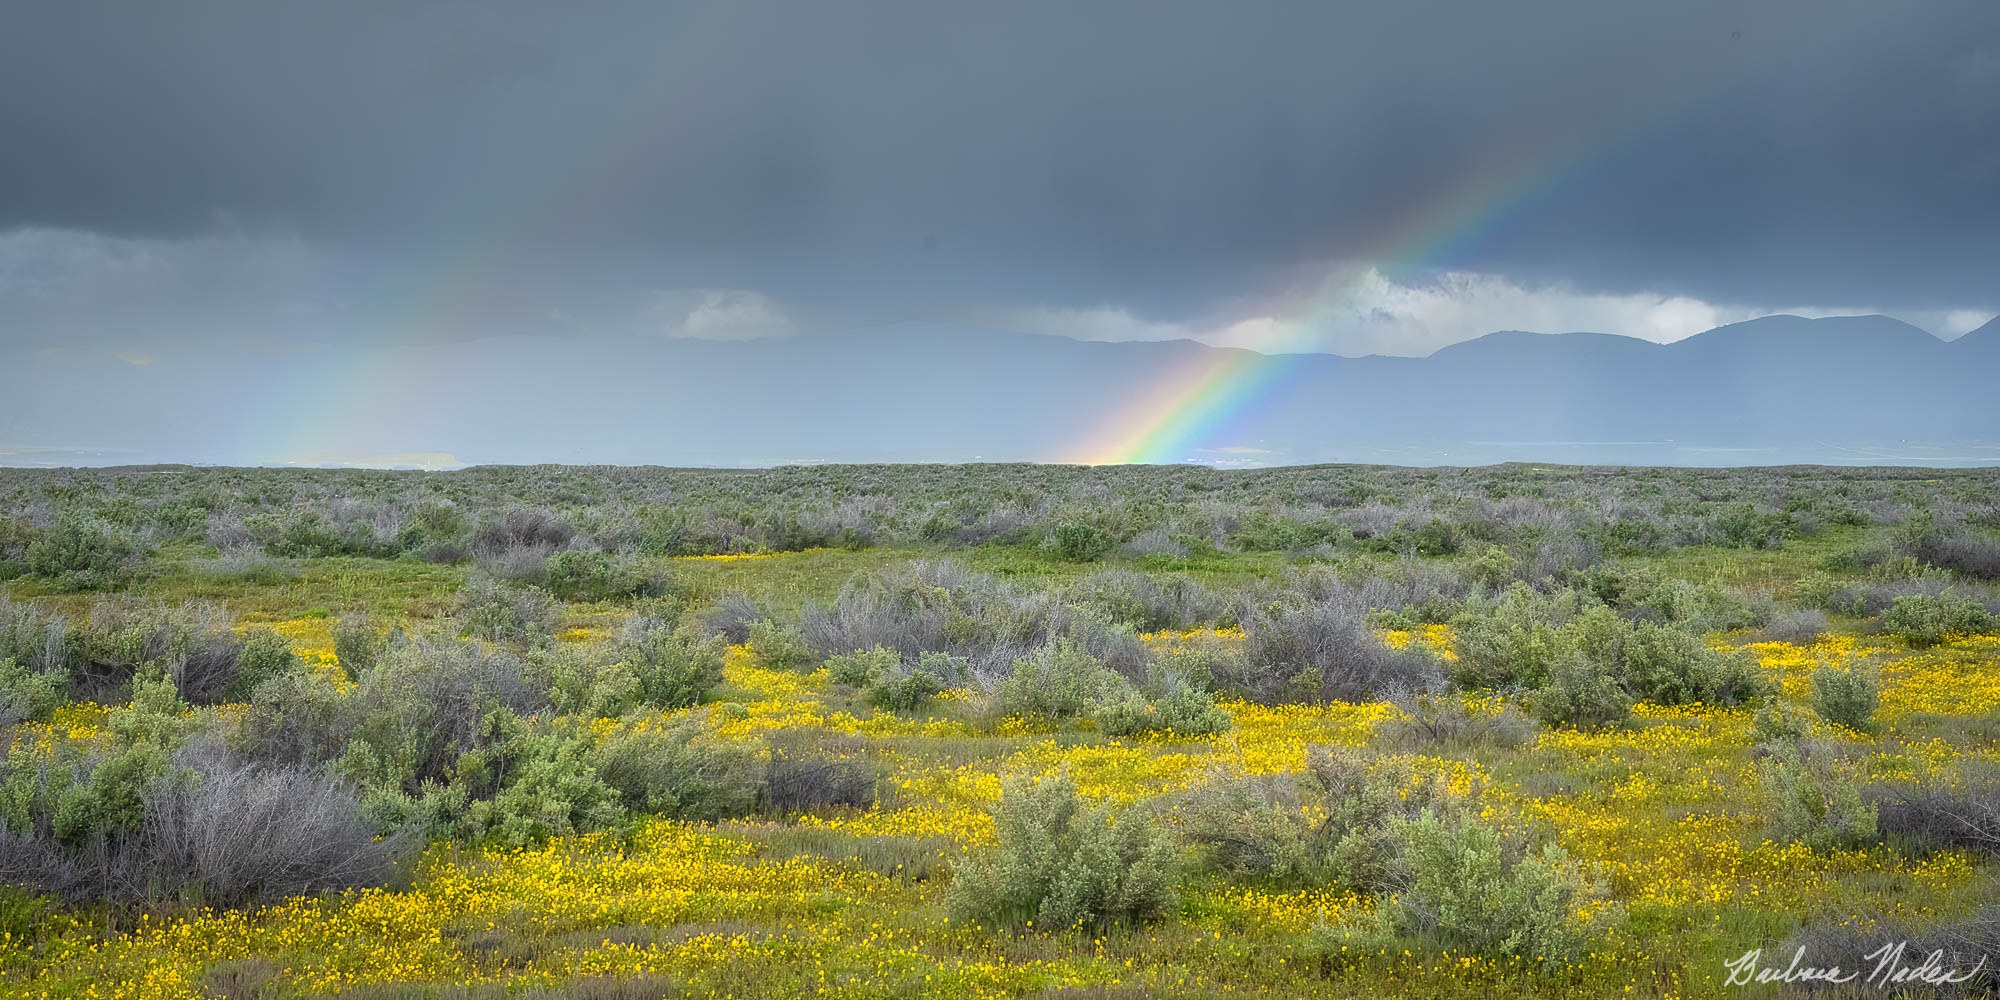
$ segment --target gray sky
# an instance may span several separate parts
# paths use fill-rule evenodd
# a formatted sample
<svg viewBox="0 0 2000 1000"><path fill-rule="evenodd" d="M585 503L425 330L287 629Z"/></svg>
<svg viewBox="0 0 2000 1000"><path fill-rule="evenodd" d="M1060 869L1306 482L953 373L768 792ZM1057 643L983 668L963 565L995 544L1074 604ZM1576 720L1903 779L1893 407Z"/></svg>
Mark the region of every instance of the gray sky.
<svg viewBox="0 0 2000 1000"><path fill-rule="evenodd" d="M418 342L523 333L751 337L923 318L1118 340L1185 336L1267 349L1417 354L1494 329L1597 330L1667 340L1761 313L1884 311L1949 337L1987 321L2000 305L2000 10L1991 0L1742 0L1634 5L1565 0L1495 3L791 3L545 5L498 2L104 4L69 0L9 4L0 57L0 352L97 352L133 365L197 346L278 354L344 341Z"/></svg>

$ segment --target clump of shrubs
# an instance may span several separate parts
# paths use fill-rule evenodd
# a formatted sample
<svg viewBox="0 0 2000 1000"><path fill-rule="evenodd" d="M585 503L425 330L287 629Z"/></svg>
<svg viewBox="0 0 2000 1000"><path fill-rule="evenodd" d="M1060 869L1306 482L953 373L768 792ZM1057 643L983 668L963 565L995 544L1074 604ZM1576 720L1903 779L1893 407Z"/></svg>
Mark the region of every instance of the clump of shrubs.
<svg viewBox="0 0 2000 1000"><path fill-rule="evenodd" d="M761 618L748 623L746 644L751 654L761 664L768 667L788 669L804 667L818 658L798 629L769 618Z"/></svg>
<svg viewBox="0 0 2000 1000"><path fill-rule="evenodd" d="M827 675L836 683L859 689L872 705L895 712L906 712L919 708L950 686L965 681L965 661L946 653L926 653L914 664L907 664L893 651L878 646L873 649L859 649L844 656L829 657L826 662Z"/></svg>
<svg viewBox="0 0 2000 1000"><path fill-rule="evenodd" d="M644 571L629 561L623 561L605 552L582 549L570 549L553 554L546 561L543 575L545 588L557 598L570 601L598 602L638 596L657 596L668 591L668 582L664 575Z"/></svg>
<svg viewBox="0 0 2000 1000"><path fill-rule="evenodd" d="M1146 631L1189 628L1208 623L1225 622L1234 615L1220 596L1186 574L1174 574L1162 578L1128 569L1112 569L1091 573L1070 584L1064 592L1067 599L1078 606L1099 611L1110 621Z"/></svg>
<svg viewBox="0 0 2000 1000"><path fill-rule="evenodd" d="M304 894L383 884L396 876L398 860L414 842L406 833L382 838L362 818L358 802L349 788L314 769L269 765L233 754L211 738L194 735L205 723L189 714L166 677L154 672L137 679L132 704L112 709L105 721L106 736L95 745L61 744L50 754L19 754L0 762L0 880L73 901L95 899L123 903L183 902L234 907Z"/></svg>
<svg viewBox="0 0 2000 1000"><path fill-rule="evenodd" d="M1605 605L1585 603L1573 592L1542 596L1517 585L1495 602L1470 606L1454 620L1456 658L1448 667L1452 679L1465 689L1526 690L1536 717L1547 723L1592 727L1623 722L1635 701L1642 699L1661 704L1742 704L1764 695L1770 684L1750 653L1712 649L1695 630L1661 622L1630 619Z"/></svg>
<svg viewBox="0 0 2000 1000"><path fill-rule="evenodd" d="M833 808L864 809L874 804L879 774L863 755L859 739L821 736L806 733L776 733L770 738L758 808L780 816Z"/></svg>
<svg viewBox="0 0 2000 1000"><path fill-rule="evenodd" d="M1135 922L1165 913L1174 903L1175 850L1169 837L1151 817L1135 808L1113 818L1107 806L1088 806L1079 798L1074 782L1060 774L1036 780L1020 777L1007 780L993 815L997 845L989 851L968 855L959 861L947 899L954 917L965 920L1032 926L1049 932Z"/></svg>
<svg viewBox="0 0 2000 1000"><path fill-rule="evenodd" d="M1852 730L1865 732L1870 729L1880 696L1879 676L1871 666L1858 664L1842 667L1821 663L1811 676L1814 709L1822 719Z"/></svg>
<svg viewBox="0 0 2000 1000"><path fill-rule="evenodd" d="M1946 850L1971 850L2000 858L2000 765L1970 759L1937 774L1930 774L1913 781L1878 784L1867 789L1867 797L1877 810L1879 832L1906 848L1924 853Z"/></svg>
<svg viewBox="0 0 2000 1000"><path fill-rule="evenodd" d="M1207 735L1229 728L1229 717L1216 704L1214 695L1187 677L1162 664L1154 664L1144 684L1135 684L1106 666L1073 639L1056 638L1031 655L1017 660L1011 673L994 688L988 699L987 710L994 715L1035 719L1058 723L1088 719L1109 736L1131 736L1146 732L1165 732L1185 736Z"/></svg>
<svg viewBox="0 0 2000 1000"><path fill-rule="evenodd" d="M1356 753L1315 748L1306 773L1218 778L1191 794L1180 810L1185 834L1210 866L1231 875L1294 888L1332 887L1376 898L1380 903L1365 917L1317 928L1306 943L1308 951L1345 945L1371 951L1389 941L1418 939L1438 947L1496 955L1557 960L1578 955L1616 915L1615 907L1601 906L1604 889L1562 850L1480 822L1477 789L1454 790L1444 773L1420 772L1400 760L1372 761Z"/></svg>
<svg viewBox="0 0 2000 1000"><path fill-rule="evenodd" d="M1073 640L1058 637L1032 655L1017 660L1010 675L1000 682L992 694L991 705L996 714L1061 722L1088 717L1109 700L1124 693L1130 684Z"/></svg>
<svg viewBox="0 0 2000 1000"><path fill-rule="evenodd" d="M1983 605L1969 597L1917 594L1898 597L1882 617L1882 628L1914 646L1933 646L1954 639L1990 631L1996 627L1996 618Z"/></svg>
<svg viewBox="0 0 2000 1000"><path fill-rule="evenodd" d="M1784 611L1773 616L1762 628L1765 639L1801 645L1810 644L1819 639L1830 628L1826 613L1817 609L1808 608Z"/></svg>
<svg viewBox="0 0 2000 1000"><path fill-rule="evenodd" d="M12 659L0 659L0 729L25 721L38 721L44 719L65 700L67 677L58 673L24 666Z"/></svg>
<svg viewBox="0 0 2000 1000"><path fill-rule="evenodd" d="M1131 736L1150 732L1167 733L1182 737L1199 737L1226 731L1232 725L1230 715L1217 705L1214 695L1188 676L1161 662L1150 665L1147 682L1143 686L1127 685L1119 696L1097 709L1094 715L1099 730L1110 736Z"/></svg>
<svg viewBox="0 0 2000 1000"><path fill-rule="evenodd" d="M332 630L333 647L337 664L350 681L373 668L378 661L384 645L384 638L365 615L343 615L336 622Z"/></svg>
<svg viewBox="0 0 2000 1000"><path fill-rule="evenodd" d="M1315 746L1303 772L1268 775L1220 775L1188 794L1178 811L1185 839L1200 852L1207 865L1232 876L1289 888L1333 887L1361 893L1372 892L1393 882L1397 829L1428 812L1459 812L1469 807L1469 796L1452 793L1443 774L1417 771L1398 761L1377 762L1353 752Z"/></svg>
<svg viewBox="0 0 2000 1000"><path fill-rule="evenodd" d="M130 533L77 513L71 512L62 515L25 549L25 569L60 589L81 591L114 589L126 582L146 551Z"/></svg>
<svg viewBox="0 0 2000 1000"><path fill-rule="evenodd" d="M1953 571L1975 579L2000 580L2000 543L1961 524L1940 524L1929 511L1919 511L1898 528L1896 542L1899 551L1921 562Z"/></svg>
<svg viewBox="0 0 2000 1000"><path fill-rule="evenodd" d="M972 573L952 563L918 561L892 570L857 575L849 580L832 606L808 605L800 616L799 634L818 657L881 647L893 651L907 663L916 663L924 652L940 652L964 659L975 678L989 685L1005 677L1017 660L1059 637L1070 639L1128 678L1142 676L1148 653L1129 627L1114 624L1100 611L1070 603L1054 592L1024 592L991 576Z"/></svg>
<svg viewBox="0 0 2000 1000"><path fill-rule="evenodd" d="M1802 843L1816 851L1866 846L1877 839L1877 807L1862 796L1858 767L1843 758L1833 746L1806 741L1769 745L1758 766L1760 782L1770 808L1773 836L1782 841Z"/></svg>
<svg viewBox="0 0 2000 1000"><path fill-rule="evenodd" d="M915 665L900 663L879 675L870 686L869 699L875 706L894 711L913 711L947 689L963 684L969 676L969 667L965 659L940 652L925 652Z"/></svg>
<svg viewBox="0 0 2000 1000"><path fill-rule="evenodd" d="M1258 608L1244 617L1243 675L1232 679L1246 698L1266 703L1292 701L1361 701L1391 689L1422 686L1439 674L1437 662L1421 653L1393 650L1383 644L1369 625L1366 606L1354 594L1337 593L1323 600L1280 602Z"/></svg>
<svg viewBox="0 0 2000 1000"><path fill-rule="evenodd" d="M1536 723L1503 699L1478 699L1440 688L1393 691L1385 698L1399 713L1377 726L1377 735L1389 745L1419 749L1464 751L1480 748L1515 748L1533 739Z"/></svg>
<svg viewBox="0 0 2000 1000"><path fill-rule="evenodd" d="M557 602L548 592L537 587L505 585L490 577L480 576L469 581L461 591L456 602L455 613L466 635L494 642L534 643L547 640L552 634L559 612Z"/></svg>
<svg viewBox="0 0 2000 1000"><path fill-rule="evenodd" d="M1428 813L1405 825L1399 831L1403 885L1393 904L1376 912L1374 926L1397 937L1414 937L1447 950L1552 961L1574 958L1595 942L1616 915L1614 908L1595 908L1605 893L1565 851L1551 843L1535 849L1528 841L1485 824Z"/></svg>
<svg viewBox="0 0 2000 1000"><path fill-rule="evenodd" d="M536 582L542 578L549 558L572 545L578 536L575 528L563 519L547 511L517 508L504 512L481 526L471 539L470 550L474 559L493 574L521 582Z"/></svg>
<svg viewBox="0 0 2000 1000"><path fill-rule="evenodd" d="M743 644L749 640L751 623L766 617L749 597L741 591L731 591L715 602L704 613L704 627L710 632L722 635L730 644Z"/></svg>
<svg viewBox="0 0 2000 1000"><path fill-rule="evenodd" d="M639 615L627 622L615 647L618 659L635 679L638 700L665 709L695 704L704 698L708 690L722 682L726 649L725 640L718 636L701 634L698 630L654 615Z"/></svg>
<svg viewBox="0 0 2000 1000"><path fill-rule="evenodd" d="M758 760L761 747L754 742L717 737L706 713L696 713L662 726L638 725L623 727L599 743L595 749L596 767L604 783L617 791L626 809L693 821L708 821L746 815L756 809L762 790L763 764Z"/></svg>
<svg viewBox="0 0 2000 1000"><path fill-rule="evenodd" d="M1117 542L1108 533L1095 525L1085 522L1066 522L1057 525L1051 530L1045 542L1046 549L1059 558L1074 562L1088 562L1097 560L1110 551Z"/></svg>

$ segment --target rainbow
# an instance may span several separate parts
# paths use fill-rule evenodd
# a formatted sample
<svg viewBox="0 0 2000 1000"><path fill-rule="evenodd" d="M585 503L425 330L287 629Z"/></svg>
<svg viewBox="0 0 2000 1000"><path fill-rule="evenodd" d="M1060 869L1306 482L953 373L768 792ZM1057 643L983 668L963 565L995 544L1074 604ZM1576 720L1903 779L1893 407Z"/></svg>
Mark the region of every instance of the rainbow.
<svg viewBox="0 0 2000 1000"><path fill-rule="evenodd" d="M1088 438L1070 461L1079 464L1160 464L1190 461L1209 447L1309 350L1301 340L1328 320L1353 307L1363 284L1379 274L1371 267L1335 265L1302 296L1273 303L1267 311L1279 339L1267 338L1256 351L1198 351L1119 407L1114 416ZM1552 154L1541 158L1518 156L1516 164L1482 170L1464 178L1445 196L1432 200L1362 244L1376 249L1356 255L1374 263L1419 266L1467 251L1522 214L1587 164L1582 158Z"/></svg>
<svg viewBox="0 0 2000 1000"><path fill-rule="evenodd" d="M1713 67L1678 93L1663 95L1645 112L1607 110L1594 127L1577 127L1563 134L1527 137L1499 155L1472 165L1405 215L1369 234L1344 234L1341 243L1354 248L1346 261L1329 265L1317 283L1306 283L1306 292L1250 311L1267 316L1275 338L1257 345L1257 353L1196 351L1116 407L1108 420L1084 435L1064 461L1084 465L1184 463L1219 454L1230 430L1311 347L1301 341L1327 321L1356 307L1362 284L1378 278L1380 266L1436 271L1451 262L1476 259L1476 251L1563 187L1644 135L1689 116L1701 99L1745 78L1757 64L1747 48L1732 67ZM1850 32L1871 18L1863 17L1843 27Z"/></svg>

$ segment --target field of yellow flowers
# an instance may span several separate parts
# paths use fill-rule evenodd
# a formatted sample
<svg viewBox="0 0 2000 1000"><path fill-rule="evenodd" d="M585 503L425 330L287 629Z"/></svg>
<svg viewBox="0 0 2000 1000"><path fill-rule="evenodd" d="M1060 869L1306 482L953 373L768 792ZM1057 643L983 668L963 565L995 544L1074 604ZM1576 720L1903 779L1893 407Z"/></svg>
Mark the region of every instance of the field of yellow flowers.
<svg viewBox="0 0 2000 1000"><path fill-rule="evenodd" d="M1599 868L1629 920L1570 968L1534 970L1467 954L1364 954L1329 963L1296 950L1303 931L1364 902L1336 894L1193 885L1169 922L1096 936L987 928L946 919L938 900L952 857L987 841L1003 775L1069 773L1086 796L1122 803L1184 788L1223 768L1261 774L1300 766L1310 744L1363 745L1394 709L1385 704L1265 707L1233 702L1231 731L1195 740L1111 740L1011 726L983 735L952 716L950 697L928 718L908 718L833 704L825 675L766 669L740 646L728 657L727 688L737 695L710 713L725 733L815 730L852 735L890 764L893 792L864 813L804 817L793 823L645 824L623 835L580 835L514 851L435 848L420 859L407 889L363 891L253 910L43 916L60 925L32 951L0 941L0 988L12 997L170 998L230 995L231 983L282 989L286 995L421 995L424 990L490 985L496 996L546 986L585 991L606 978L671 984L672 996L1004 997L1098 990L1105 996L1716 995L1721 961L1803 914L1872 912L1909 917L1956 910L1995 891L1995 873L1959 852L1910 861L1885 848L1819 854L1764 839L1757 810L1747 710L1642 707L1636 725L1598 733L1552 729L1521 750L1460 759L1420 758L1417 766L1484 783L1492 808L1519 822L1545 824L1567 850ZM1913 721L2000 713L2000 636L1973 637L1919 653L1874 648L1837 634L1811 647L1758 642L1758 658L1796 694L1797 676L1823 661L1885 656L1884 741ZM1869 758L1872 771L1915 772L1995 748L1908 739ZM17 734L18 742L90 739L90 712L71 708L52 723ZM324 663L331 646L310 620L279 623L305 657ZM1449 642L1436 630L1387 635L1389 644Z"/></svg>
<svg viewBox="0 0 2000 1000"><path fill-rule="evenodd" d="M405 886L294 900L259 909L59 910L21 901L0 912L0 996L47 998L177 998L269 996L1110 997L1735 996L1722 982L1724 960L1783 936L1803 919L1936 919L2000 896L2000 874L1989 861L1955 850L1915 858L1886 846L1817 852L1768 838L1758 787L1750 708L1638 705L1631 725L1599 731L1546 728L1524 747L1435 756L1376 746L1458 787L1477 787L1494 822L1540 828L1600 877L1625 918L1588 952L1556 969L1455 952L1333 952L1307 945L1311 930L1373 903L1341 892L1275 889L1202 878L1182 886L1177 911L1159 923L1095 932L993 927L949 918L942 899L955 859L992 843L992 810L1006 777L1067 774L1084 796L1123 808L1229 774L1269 774L1303 767L1310 746L1370 747L1399 710L1385 702L1271 706L1226 701L1231 727L1215 736L1114 738L1015 719L975 725L963 691L947 691L925 711L898 714L866 707L818 672L776 668L732 646L718 700L695 709L588 723L600 731L667 724L695 712L721 737L798 732L843 738L886 771L885 791L871 808L708 824L648 820L620 831L561 837L519 849L434 846L415 860ZM1832 631L1807 646L1720 634L1711 642L1749 648L1791 702L1808 699L1813 669L1865 660L1881 665L1882 699L1875 731L1840 735L1863 744L1871 776L1923 775L1978 757L2000 762L1991 720L2000 716L2000 635L1965 636L1925 650L1853 631ZM103 709L71 704L47 722L16 727L11 753L94 739ZM325 617L267 620L308 665L340 675ZM1386 631L1385 644L1452 656L1449 627ZM585 643L617 627L616 611L572 612L559 639ZM1241 631L1147 634L1150 645L1241 642ZM752 572L752 558L718 557L733 572Z"/></svg>

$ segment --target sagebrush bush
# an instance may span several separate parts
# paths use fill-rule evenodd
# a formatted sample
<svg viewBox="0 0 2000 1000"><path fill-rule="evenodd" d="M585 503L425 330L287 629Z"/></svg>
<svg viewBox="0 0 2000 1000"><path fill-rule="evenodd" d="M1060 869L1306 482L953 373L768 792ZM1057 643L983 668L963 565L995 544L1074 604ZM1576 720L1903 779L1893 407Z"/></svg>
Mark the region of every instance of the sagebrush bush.
<svg viewBox="0 0 2000 1000"><path fill-rule="evenodd" d="M49 673L68 678L82 666L82 639L80 630L68 619L60 615L47 613L30 604L14 602L0 593L0 659L11 659L24 669L38 673Z"/></svg>
<svg viewBox="0 0 2000 1000"><path fill-rule="evenodd" d="M302 662L285 638L268 628L254 628L247 631L237 656L235 676L224 691L224 696L233 702L247 700L258 686L266 681L303 668ZM184 689L183 696L198 704L202 699L189 696Z"/></svg>
<svg viewBox="0 0 2000 1000"><path fill-rule="evenodd" d="M1092 713L1100 731L1112 736L1131 736L1149 732L1164 733L1182 737L1207 736L1227 730L1232 723L1229 714L1217 705L1214 694L1167 665L1156 663L1149 669L1147 682L1141 687L1127 686Z"/></svg>
<svg viewBox="0 0 2000 1000"><path fill-rule="evenodd" d="M1787 708L1781 698L1768 695L1752 716L1752 734L1756 745L1767 750L1778 746L1795 745L1806 737L1808 729L1807 720L1798 713Z"/></svg>
<svg viewBox="0 0 2000 1000"><path fill-rule="evenodd" d="M470 839L484 838L519 847L550 837L601 828L618 822L624 814L620 790L607 783L598 772L596 752L588 732L569 727L529 728L507 713L489 715L489 724L497 731L483 737L482 746L460 757L450 790L465 789L464 816L451 825L439 824L441 831Z"/></svg>
<svg viewBox="0 0 2000 1000"><path fill-rule="evenodd" d="M1796 841L1818 851L1865 846L1877 838L1877 807L1862 797L1858 768L1842 759L1829 748L1809 743L1775 746L1758 764L1760 780L1769 810L1773 836L1782 841Z"/></svg>
<svg viewBox="0 0 2000 1000"><path fill-rule="evenodd" d="M1529 706L1536 719L1551 725L1568 725L1583 729L1594 729L1621 724L1630 716L1635 700L1627 685L1603 666L1577 652L1558 657L1547 669L1545 681L1529 695Z"/></svg>
<svg viewBox="0 0 2000 1000"><path fill-rule="evenodd" d="M1456 813L1474 807L1474 793L1454 794L1441 772L1420 772L1401 760L1374 760L1354 751L1314 747L1304 771L1269 776L1220 774L1185 794L1175 814L1185 839L1198 850L1208 865L1227 874L1291 888L1338 888L1361 894L1393 891L1397 878L1397 827L1426 813Z"/></svg>
<svg viewBox="0 0 2000 1000"><path fill-rule="evenodd" d="M1109 669L1074 640L1058 637L1031 655L1016 661L1012 673L993 690L990 708L1000 715L1061 721L1085 717L1095 712L1101 703L1120 697L1131 687L1124 678Z"/></svg>
<svg viewBox="0 0 2000 1000"><path fill-rule="evenodd" d="M799 630L793 626L770 619L760 619L749 623L746 646L759 663L768 667L787 669L803 668L818 658Z"/></svg>
<svg viewBox="0 0 2000 1000"><path fill-rule="evenodd" d="M516 508L501 513L481 526L471 539L471 551L476 558L491 559L509 552L526 551L539 552L545 557L568 547L577 536L575 528L559 517L547 511Z"/></svg>
<svg viewBox="0 0 2000 1000"><path fill-rule="evenodd" d="M1049 592L1024 592L991 576L972 573L953 563L918 561L888 570L851 577L832 606L808 605L800 617L800 631L811 648L823 656L881 647L895 651L904 662L914 663L926 652L942 652L964 659L975 677L990 685L1005 677L1015 661L1058 637L1070 638L1125 677L1140 677L1149 654L1128 626L1115 625L1097 611L1076 606Z"/></svg>
<svg viewBox="0 0 2000 1000"><path fill-rule="evenodd" d="M1102 557L1116 544L1115 540L1101 528L1085 522L1060 523L1052 529L1045 543L1047 549L1060 558L1075 562L1090 562Z"/></svg>
<svg viewBox="0 0 2000 1000"><path fill-rule="evenodd" d="M715 635L702 636L698 631L660 617L640 615L627 622L617 643L617 654L638 682L638 698L647 703L670 709L694 704L705 698L709 689L722 682L726 651L725 640Z"/></svg>
<svg viewBox="0 0 2000 1000"><path fill-rule="evenodd" d="M574 601L606 601L635 596L660 595L669 588L664 574L645 571L630 563L596 550L571 549L556 553L548 558L544 568L544 586L557 598Z"/></svg>
<svg viewBox="0 0 2000 1000"><path fill-rule="evenodd" d="M66 699L67 677L51 671L38 671L21 665L12 659L0 659L0 731L21 721L42 720Z"/></svg>
<svg viewBox="0 0 2000 1000"><path fill-rule="evenodd" d="M1773 616L1762 628L1765 639L1803 645L1808 645L1816 641L1829 630L1830 624L1825 613L1815 608L1804 608L1783 611Z"/></svg>
<svg viewBox="0 0 2000 1000"><path fill-rule="evenodd" d="M1709 646L1699 634L1679 628L1640 622L1624 636L1618 650L1619 668L1636 696L1660 704L1704 703L1725 706L1741 705L1762 696L1769 686L1755 656L1747 652L1718 650Z"/></svg>
<svg viewBox="0 0 2000 1000"><path fill-rule="evenodd" d="M507 586L490 577L476 577L467 583L458 596L455 612L466 635L496 642L538 642L550 638L559 613L558 604L548 592L532 586Z"/></svg>
<svg viewBox="0 0 2000 1000"><path fill-rule="evenodd" d="M561 715L607 718L622 716L643 704L640 678L630 663L599 648L580 648L561 644L531 651L527 657L528 676L546 691L551 706Z"/></svg>
<svg viewBox="0 0 2000 1000"><path fill-rule="evenodd" d="M110 743L93 751L66 750L46 759L19 758L6 762L4 830L0 830L0 880L75 901L98 900L122 903L181 902L233 907L386 882L396 874L398 860L414 842L404 834L381 839L362 821L354 794L313 769L266 767L229 753L211 740L180 744L185 735L136 716L172 710L168 703L121 710Z"/></svg>
<svg viewBox="0 0 2000 1000"><path fill-rule="evenodd" d="M1897 529L1896 542L1899 551L1912 558L1931 565L1951 570L1972 578L1989 580L2000 579L2000 543L1961 524L1939 524L1929 510L1915 513Z"/></svg>
<svg viewBox="0 0 2000 1000"><path fill-rule="evenodd" d="M662 726L626 725L599 743L596 749L596 767L604 782L618 792L626 809L691 821L708 821L747 815L755 809L763 792L765 769L759 758L764 748L756 742L732 740L714 735L707 716L697 713Z"/></svg>
<svg viewBox="0 0 2000 1000"><path fill-rule="evenodd" d="M871 704L892 711L911 711L925 704L946 688L946 680L939 673L922 665L906 666L900 662L878 675L868 687L868 696Z"/></svg>
<svg viewBox="0 0 2000 1000"><path fill-rule="evenodd" d="M1095 572L1080 578L1065 588L1065 596L1076 605L1099 611L1110 621L1129 625L1141 630L1186 629L1222 621L1229 616L1229 610L1220 596L1186 574L1175 574L1162 578L1128 569L1115 569Z"/></svg>
<svg viewBox="0 0 2000 1000"><path fill-rule="evenodd" d="M79 633L79 657L73 662L72 694L99 699L115 696L124 682L143 667L164 671L184 698L196 704L216 704L239 691L242 639L233 631L228 614L218 605L190 601L178 606L101 601L93 607L88 626Z"/></svg>
<svg viewBox="0 0 2000 1000"><path fill-rule="evenodd" d="M1916 646L1936 645L1953 639L1989 631L1995 628L1995 617L1982 605L1969 597L1917 594L1894 598L1893 604L1882 616L1882 624L1885 630Z"/></svg>
<svg viewBox="0 0 2000 1000"><path fill-rule="evenodd" d="M25 566L29 572L60 588L72 590L103 590L115 588L125 583L145 553L138 541L126 532L74 512L65 512L25 549Z"/></svg>
<svg viewBox="0 0 2000 1000"><path fill-rule="evenodd" d="M1616 914L1615 908L1600 906L1605 893L1566 852L1552 843L1535 849L1526 841L1470 819L1426 813L1398 827L1400 877L1405 881L1392 904L1381 909L1378 916L1397 936L1414 936L1451 951L1555 961L1574 958L1597 941Z"/></svg>
<svg viewBox="0 0 2000 1000"><path fill-rule="evenodd" d="M318 714L323 703L309 684L265 685L303 698L289 702L262 702L269 707L289 706L302 713L273 728L279 732L321 720L334 731L317 735L333 748L337 770L360 785L368 814L389 827L405 820L422 823L435 813L450 821L468 804L473 790L452 787L465 754L484 749L513 731L495 716L540 714L549 708L546 691L531 680L527 663L504 649L435 637L412 639L394 647L323 720Z"/></svg>
<svg viewBox="0 0 2000 1000"><path fill-rule="evenodd" d="M863 755L860 741L850 738L781 733L771 736L759 808L782 816L833 808L866 808L874 804L880 773Z"/></svg>
<svg viewBox="0 0 2000 1000"><path fill-rule="evenodd" d="M748 641L751 622L768 618L746 594L739 590L731 591L715 602L704 613L703 624L708 631L722 635L730 644L742 644Z"/></svg>
<svg viewBox="0 0 2000 1000"><path fill-rule="evenodd" d="M379 660L384 644L384 638L366 615L342 615L332 629L335 658L341 670L351 681L371 669Z"/></svg>
<svg viewBox="0 0 2000 1000"><path fill-rule="evenodd" d="M892 650L879 646L866 650L860 650L827 658L823 665L828 672L829 679L835 683L858 687L865 687L873 683L878 678L901 663L900 657Z"/></svg>
<svg viewBox="0 0 2000 1000"><path fill-rule="evenodd" d="M1866 789L1866 798L1876 807L1878 831L1908 849L1928 853L1944 850L1971 850L2000 858L2000 765L1969 759L1946 773L1910 781L1879 784Z"/></svg>
<svg viewBox="0 0 2000 1000"><path fill-rule="evenodd" d="M1713 649L1691 627L1659 621L1633 620L1605 605L1591 602L1570 591L1542 596L1518 585L1493 602L1469 604L1454 620L1456 660L1448 665L1451 678L1462 687L1477 689L1531 689L1530 706L1543 722L1595 727L1621 722L1638 699L1663 704L1705 703L1732 706L1760 698L1769 688L1768 678L1750 653Z"/></svg>
<svg viewBox="0 0 2000 1000"><path fill-rule="evenodd" d="M947 898L952 913L960 919L1006 924L1028 924L1049 932L1133 922L1164 914L1174 903L1175 852L1169 838L1152 817L1136 809L1113 818L1106 806L1086 807L1066 774L1037 779L1009 778L994 812L996 845L990 850L970 854L959 860Z"/></svg>
<svg viewBox="0 0 2000 1000"><path fill-rule="evenodd" d="M1245 695L1257 701L1361 701L1390 689L1424 685L1440 671L1435 661L1422 654L1389 649L1367 624L1367 608L1351 595L1343 594L1328 599L1301 603L1282 603L1253 610L1244 620L1245 638L1243 648Z"/></svg>
<svg viewBox="0 0 2000 1000"><path fill-rule="evenodd" d="M1398 710L1397 716L1381 723L1375 731L1387 744L1412 748L1466 750L1478 748L1511 748L1520 746L1534 737L1535 723L1509 703L1491 701L1476 703L1463 696L1441 689L1408 689L1390 692L1385 699Z"/></svg>
<svg viewBox="0 0 2000 1000"><path fill-rule="evenodd" d="M1565 590L1544 596L1523 584L1515 584L1494 600L1469 604L1452 618L1454 659L1447 666L1452 681L1463 688L1533 688L1545 683L1555 662L1575 644L1560 633L1582 612L1577 594Z"/></svg>
<svg viewBox="0 0 2000 1000"><path fill-rule="evenodd" d="M1869 731L1880 699L1880 678L1871 665L1860 663L1841 668L1823 662L1812 673L1813 707L1822 719L1858 731Z"/></svg>

